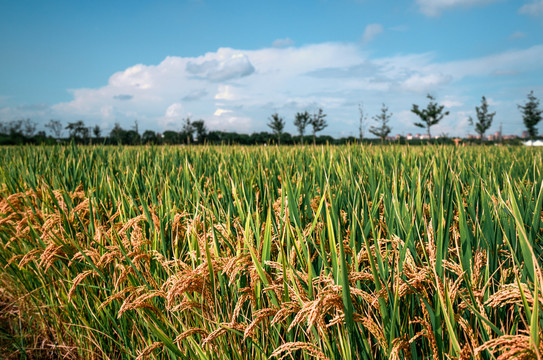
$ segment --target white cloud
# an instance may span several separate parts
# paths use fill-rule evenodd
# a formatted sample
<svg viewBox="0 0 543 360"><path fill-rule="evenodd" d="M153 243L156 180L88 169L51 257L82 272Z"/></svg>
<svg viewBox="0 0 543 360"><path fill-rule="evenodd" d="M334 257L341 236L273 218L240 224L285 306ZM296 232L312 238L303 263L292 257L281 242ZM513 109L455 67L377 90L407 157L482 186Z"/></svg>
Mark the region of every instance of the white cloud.
<svg viewBox="0 0 543 360"><path fill-rule="evenodd" d="M441 100L441 104L445 106L447 108L459 107L463 105L463 103L459 101L450 99L446 99L442 101Z"/></svg>
<svg viewBox="0 0 543 360"><path fill-rule="evenodd" d="M443 11L450 10L459 7L471 7L477 5L482 5L498 1L496 0L417 0L416 2L418 5L420 10L424 15L432 17L440 16Z"/></svg>
<svg viewBox="0 0 543 360"><path fill-rule="evenodd" d="M519 13L536 17L541 16L543 15L543 0L537 0L532 2L524 5L519 9Z"/></svg>
<svg viewBox="0 0 543 360"><path fill-rule="evenodd" d="M426 75L416 73L409 77L405 80L401 82L401 87L406 90L415 92L424 93L435 89L442 85L447 83L451 81L452 76L438 73L433 73Z"/></svg>
<svg viewBox="0 0 543 360"><path fill-rule="evenodd" d="M216 110L213 115L218 117L223 115L224 114L230 113L233 111L229 110L223 109L220 108Z"/></svg>
<svg viewBox="0 0 543 360"><path fill-rule="evenodd" d="M212 81L220 82L244 77L252 74L255 70L248 57L242 53L233 53L228 49L219 49L217 54L220 56L215 56L211 59L199 59L196 61L189 61L186 66L186 71L191 74L205 78Z"/></svg>
<svg viewBox="0 0 543 360"><path fill-rule="evenodd" d="M383 32L383 26L380 24L370 24L366 26L364 33L362 37L362 42L365 44L371 42L375 37Z"/></svg>
<svg viewBox="0 0 543 360"><path fill-rule="evenodd" d="M223 48L199 57L169 57L157 65L136 65L112 75L107 83L101 88L72 90L73 100L48 107L0 107L0 122L26 117L46 122L53 117L65 122L82 119L89 125L100 123L106 134L117 120L128 129L137 118L140 129L153 129L159 131L181 129L181 120L190 114L196 119L203 119L211 130L267 131L266 122L270 114L277 111L288 120L286 130L295 134L292 118L296 112L323 107L328 116L330 126L324 131L334 136L348 132L358 115L357 104L363 101L369 117L377 113L384 101L393 113L402 114L394 128L397 132L412 132L412 114L408 111L414 103L424 104L426 92L436 93L438 101L457 111L472 110L480 101L481 93L471 96L465 95L466 89L459 86L464 81L488 82L499 75L511 77L543 70L543 44L520 50L513 50L477 58L445 62L437 61L434 53L407 54L387 57L370 56L359 45L344 43L322 43L298 47L245 50ZM520 91L508 86L499 91ZM249 65L252 69L250 75L245 75Z"/></svg>
<svg viewBox="0 0 543 360"><path fill-rule="evenodd" d="M217 100L236 100L240 98L240 97L236 95L233 91L232 87L227 85L220 85L217 93L214 98Z"/></svg>
<svg viewBox="0 0 543 360"><path fill-rule="evenodd" d="M276 39L272 44L273 47L276 48L280 48L289 47L294 45L294 41L291 39L287 37L288 38L280 39Z"/></svg>
<svg viewBox="0 0 543 360"><path fill-rule="evenodd" d="M175 104L171 104L166 110L165 115L166 118L177 118L182 116L182 112L183 108L182 104L178 103L173 103Z"/></svg>

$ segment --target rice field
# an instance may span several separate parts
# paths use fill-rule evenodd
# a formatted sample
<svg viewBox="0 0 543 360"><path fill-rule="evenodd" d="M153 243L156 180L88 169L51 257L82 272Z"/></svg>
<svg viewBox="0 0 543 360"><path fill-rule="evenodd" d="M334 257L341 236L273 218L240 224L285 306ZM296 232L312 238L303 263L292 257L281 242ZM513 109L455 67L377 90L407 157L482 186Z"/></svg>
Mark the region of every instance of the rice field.
<svg viewBox="0 0 543 360"><path fill-rule="evenodd" d="M543 278L541 273L543 234L543 150L511 147L394 146L292 147L232 147L210 146L178 147L25 147L0 147L0 357L7 359L500 359L543 359Z"/></svg>

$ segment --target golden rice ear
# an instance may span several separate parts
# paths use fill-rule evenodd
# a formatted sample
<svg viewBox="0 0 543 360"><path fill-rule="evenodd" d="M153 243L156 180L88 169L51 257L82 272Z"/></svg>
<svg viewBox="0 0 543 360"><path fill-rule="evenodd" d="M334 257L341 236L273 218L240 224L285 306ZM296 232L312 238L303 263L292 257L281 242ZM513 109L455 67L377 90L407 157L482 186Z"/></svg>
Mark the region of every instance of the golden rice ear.
<svg viewBox="0 0 543 360"><path fill-rule="evenodd" d="M520 334L518 335L504 335L486 342L475 350L475 354L477 355L484 352L485 350L494 355L500 354L497 358L498 360L515 359L523 360L534 359L538 359L541 355L543 348L543 346L540 341L539 347L534 347L529 334ZM543 335L543 333L538 336Z"/></svg>
<svg viewBox="0 0 543 360"><path fill-rule="evenodd" d="M143 360L149 356L153 351L159 348L164 346L162 342L153 342L144 349L136 358L136 360Z"/></svg>
<svg viewBox="0 0 543 360"><path fill-rule="evenodd" d="M312 343L302 342L287 342L274 350L270 357L276 357L280 360L288 357L293 355L297 351L301 350L304 354L312 356L320 360L326 360L330 359Z"/></svg>
<svg viewBox="0 0 543 360"><path fill-rule="evenodd" d="M72 298L74 294L76 287L87 277L91 275L97 275L97 273L93 270L88 270L83 272L76 276L72 282L72 285L68 293L68 301L72 301Z"/></svg>

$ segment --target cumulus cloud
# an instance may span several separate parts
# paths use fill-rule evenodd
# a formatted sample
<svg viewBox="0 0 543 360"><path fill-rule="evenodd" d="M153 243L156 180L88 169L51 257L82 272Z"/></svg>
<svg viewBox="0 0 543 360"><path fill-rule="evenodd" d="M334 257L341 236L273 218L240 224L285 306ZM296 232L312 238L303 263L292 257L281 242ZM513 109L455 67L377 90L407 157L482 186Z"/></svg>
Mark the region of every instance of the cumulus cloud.
<svg viewBox="0 0 543 360"><path fill-rule="evenodd" d="M498 1L499 0L417 0L416 2L418 5L420 10L424 15L432 17L440 16L443 11L449 10L460 7L471 7L477 5L482 5Z"/></svg>
<svg viewBox="0 0 543 360"><path fill-rule="evenodd" d="M208 95L208 93L206 89L202 89L198 90L192 91L186 95L182 98L182 101L194 101L199 100Z"/></svg>
<svg viewBox="0 0 543 360"><path fill-rule="evenodd" d="M401 86L404 90L416 92L423 93L434 90L440 86L449 82L452 80L452 76L437 73L433 73L425 75L420 73L416 73L401 82Z"/></svg>
<svg viewBox="0 0 543 360"><path fill-rule="evenodd" d="M219 82L244 77L252 74L255 70L246 54L236 53L222 58L200 61L192 61L187 63L186 70L188 73L202 77L212 81Z"/></svg>
<svg viewBox="0 0 543 360"><path fill-rule="evenodd" d="M524 5L519 9L519 13L536 17L543 16L543 0L537 0Z"/></svg>
<svg viewBox="0 0 543 360"><path fill-rule="evenodd" d="M371 42L375 37L383 32L383 26L380 24L370 24L366 26L364 33L362 37L362 42L365 44Z"/></svg>
<svg viewBox="0 0 543 360"><path fill-rule="evenodd" d="M365 52L360 45L345 43L320 43L306 46L249 50L223 48L198 57L167 57L161 63L153 65L136 65L111 75L109 81L100 88L72 90L73 100L46 107L0 108L0 121L6 121L26 117L47 121L52 118L68 121L83 120L89 125L98 123L107 132L117 120L127 128L137 119L141 129L166 130L179 130L186 115L203 119L210 130L265 131L268 116L276 111L287 118L300 111L323 107L331 120L326 132L337 137L351 127L358 111L357 104L363 100L369 114L377 113L382 102L386 103L392 112L397 114L424 100L427 92L452 96L440 98L446 106L460 112L479 104L480 93L474 99L453 97L456 86L463 81L488 81L498 74L505 76L543 70L543 44L520 50L513 50L477 58L447 62L437 61L434 53L409 54L377 58ZM413 124L408 110L394 130L399 132ZM285 130L294 133L294 128L290 119Z"/></svg>

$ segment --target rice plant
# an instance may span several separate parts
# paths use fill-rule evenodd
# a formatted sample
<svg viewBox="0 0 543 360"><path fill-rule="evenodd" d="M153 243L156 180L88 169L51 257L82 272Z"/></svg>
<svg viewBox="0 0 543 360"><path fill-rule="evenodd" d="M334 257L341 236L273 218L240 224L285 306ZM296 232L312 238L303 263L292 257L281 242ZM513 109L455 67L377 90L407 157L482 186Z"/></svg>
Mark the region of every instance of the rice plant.
<svg viewBox="0 0 543 360"><path fill-rule="evenodd" d="M9 358L128 359L502 359L541 359L543 355L542 329L543 281L541 270L543 230L543 153L540 149L385 146L303 147L57 147L0 147L0 264L0 356Z"/></svg>

